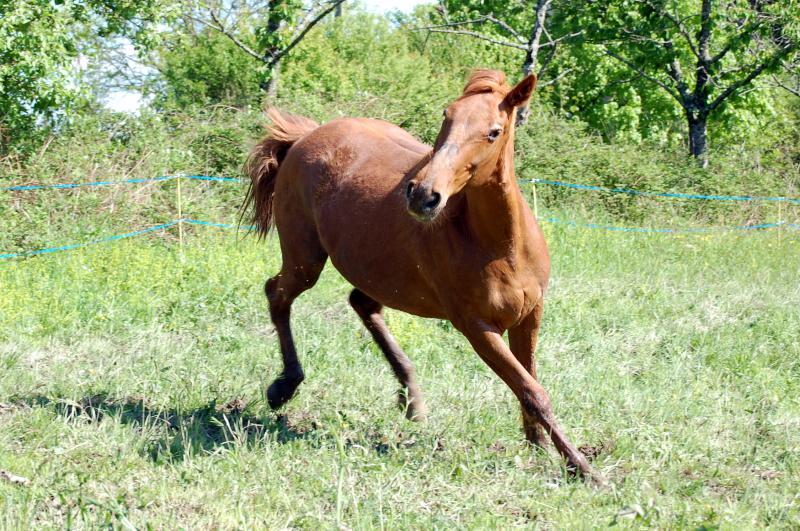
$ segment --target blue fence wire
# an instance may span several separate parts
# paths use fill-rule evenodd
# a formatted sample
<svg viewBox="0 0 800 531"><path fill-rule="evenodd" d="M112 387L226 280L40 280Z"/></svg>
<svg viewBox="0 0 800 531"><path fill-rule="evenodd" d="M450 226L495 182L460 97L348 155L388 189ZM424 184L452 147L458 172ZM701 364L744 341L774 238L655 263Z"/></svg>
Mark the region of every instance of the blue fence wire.
<svg viewBox="0 0 800 531"><path fill-rule="evenodd" d="M208 181L225 182L243 182L247 180L242 178L222 177L215 176L197 175L187 175L183 178L194 180Z"/></svg>
<svg viewBox="0 0 800 531"><path fill-rule="evenodd" d="M49 184L47 185L19 185L0 188L3 191L27 191L49 189L71 189L85 187L101 187L134 183L161 182L175 179L179 176L160 176L151 178L138 178L114 181L98 181L79 183Z"/></svg>
<svg viewBox="0 0 800 531"><path fill-rule="evenodd" d="M86 242L35 250L0 254L0 259L24 258L44 254L71 250L88 246L102 244L167 229L182 223L191 225L251 231L257 228L251 225L241 225L207 221L188 218L182 218L140 230L98 239ZM730 227L706 227L675 229L671 228L623 227L591 223L581 223L571 220L564 220L553 217L538 220L546 223L619 232L648 233L693 234L732 231L760 231L777 228L781 226L800 231L800 224L779 222L754 225L746 225Z"/></svg>
<svg viewBox="0 0 800 531"><path fill-rule="evenodd" d="M783 227L800 231L800 224L780 221L755 225L745 225L726 227L666 228L632 227L625 227L592 223L585 223L552 217L539 220L547 223L617 232L674 234L691 234L733 231L757 231ZM783 197L708 195L672 192L656 192L588 185L541 179L531 179L530 183L565 187L574 189L641 196L726 201L759 201L784 202L800 204L800 199ZM182 218L144 229L85 242L49 248L0 254L0 259L21 258L50 253L70 250L92 245L102 244L166 229L182 223L191 225L215 227L228 229L239 228L246 230L255 230L254 226L244 226L186 218ZM127 184L170 181L179 178L193 180L215 182L245 182L243 178L200 175L174 174L147 178L136 178L113 181L101 181L39 185L21 185L0 187L0 191L27 191L49 189L70 189L84 187L100 187Z"/></svg>
<svg viewBox="0 0 800 531"><path fill-rule="evenodd" d="M777 202L784 202L800 204L800 199L779 196L775 197L755 196L708 195L687 193L671 192L658 192L644 191L626 188L610 188L601 186L587 185L542 179L532 179L530 183L570 188L579 190L594 191L640 196L704 200L727 201L754 201Z"/></svg>
<svg viewBox="0 0 800 531"><path fill-rule="evenodd" d="M762 230L771 229L783 226L794 228L800 227L800 225L781 222L768 223L753 225L745 225L726 227L713 227L675 228L624 227L591 223L581 223L571 220L564 220L552 218L544 218L539 220L549 223L566 225L594 229L601 229L609 231L625 232L648 233L694 234L733 231Z"/></svg>
<svg viewBox="0 0 800 531"><path fill-rule="evenodd" d="M256 230L257 227L253 225L239 225L223 223L215 222L211 222L193 219L183 218L182 222L187 224L194 225L207 226L223 228L229 229L236 228L242 229L250 231L252 230Z"/></svg>
<svg viewBox="0 0 800 531"><path fill-rule="evenodd" d="M100 244L137 236L156 231L163 230L176 225L183 220L174 220L169 222L144 229L123 234L115 235L86 242L48 248L43 249L0 254L0 259L20 258L62 251L66 251L88 246Z"/></svg>
<svg viewBox="0 0 800 531"><path fill-rule="evenodd" d="M800 198L758 196L710 195L676 192L659 192L645 191L627 188L611 188L602 186L581 184L552 180L534 178L528 181L534 184L542 184L551 186L564 187L579 190L623 194L637 196L724 201L754 201L800 203ZM137 178L113 181L99 181L91 182L37 185L20 185L4 187L0 187L0 191L27 191L47 189L70 189L84 187L100 187L127 184L167 181L182 178L192 180L220 182L243 182L247 179L235 177L226 177L203 175L191 175L177 174L146 178Z"/></svg>

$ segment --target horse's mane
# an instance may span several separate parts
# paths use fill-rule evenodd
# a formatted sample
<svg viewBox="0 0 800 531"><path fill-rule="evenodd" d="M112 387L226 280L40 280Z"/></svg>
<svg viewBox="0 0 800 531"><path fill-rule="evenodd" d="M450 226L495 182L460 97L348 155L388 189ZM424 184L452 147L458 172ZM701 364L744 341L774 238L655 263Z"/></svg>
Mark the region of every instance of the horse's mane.
<svg viewBox="0 0 800 531"><path fill-rule="evenodd" d="M505 73L499 71L487 69L479 69L472 72L460 98L462 98L476 94L492 92L497 92L503 97L509 92L510 88L506 83Z"/></svg>

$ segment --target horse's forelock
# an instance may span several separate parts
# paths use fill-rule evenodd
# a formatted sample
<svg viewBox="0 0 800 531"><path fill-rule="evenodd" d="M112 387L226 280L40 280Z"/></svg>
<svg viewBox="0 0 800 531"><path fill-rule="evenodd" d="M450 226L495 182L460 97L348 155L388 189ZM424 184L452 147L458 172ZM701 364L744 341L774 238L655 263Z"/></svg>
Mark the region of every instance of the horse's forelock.
<svg viewBox="0 0 800 531"><path fill-rule="evenodd" d="M510 88L506 83L505 73L499 71L486 69L482 69L473 71L463 91L461 98L476 94L492 92L497 92L504 97L509 92Z"/></svg>

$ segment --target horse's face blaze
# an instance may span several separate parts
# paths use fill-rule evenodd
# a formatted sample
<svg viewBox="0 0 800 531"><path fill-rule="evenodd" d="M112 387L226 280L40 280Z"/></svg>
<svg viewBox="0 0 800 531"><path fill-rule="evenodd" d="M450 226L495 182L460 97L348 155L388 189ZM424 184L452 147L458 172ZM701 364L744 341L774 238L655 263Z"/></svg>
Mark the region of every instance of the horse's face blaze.
<svg viewBox="0 0 800 531"><path fill-rule="evenodd" d="M443 113L444 119L434 149L432 158L409 183L406 192L408 211L420 221L432 221L444 209L448 199L468 186L480 186L491 180L493 173L497 171L498 163L512 136L515 107L527 101L535 85L535 77L528 77L506 93L490 89L467 94L450 104Z"/></svg>

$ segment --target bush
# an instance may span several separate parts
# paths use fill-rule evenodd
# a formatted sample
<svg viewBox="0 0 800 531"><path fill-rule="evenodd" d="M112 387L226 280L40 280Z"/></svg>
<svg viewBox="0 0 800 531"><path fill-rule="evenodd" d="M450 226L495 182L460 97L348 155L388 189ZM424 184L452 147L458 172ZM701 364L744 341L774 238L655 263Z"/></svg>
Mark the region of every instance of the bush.
<svg viewBox="0 0 800 531"><path fill-rule="evenodd" d="M197 35L189 34L180 35L171 46L160 50L160 84L150 88L156 94L155 107L163 109L187 109L215 104L223 104L241 107L257 104L263 95L259 85L259 63L243 52L231 41L217 32L206 29Z"/></svg>

